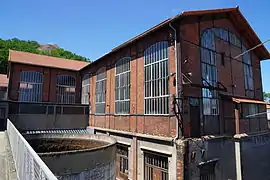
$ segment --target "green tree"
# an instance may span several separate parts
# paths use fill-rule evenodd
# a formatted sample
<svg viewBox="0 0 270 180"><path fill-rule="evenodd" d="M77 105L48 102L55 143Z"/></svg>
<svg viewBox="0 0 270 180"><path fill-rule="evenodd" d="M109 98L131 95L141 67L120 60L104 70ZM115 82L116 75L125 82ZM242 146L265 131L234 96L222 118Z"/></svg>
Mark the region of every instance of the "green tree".
<svg viewBox="0 0 270 180"><path fill-rule="evenodd" d="M270 102L270 93L268 92L264 92L263 91L264 101L269 102Z"/></svg>
<svg viewBox="0 0 270 180"><path fill-rule="evenodd" d="M8 50L10 49L14 50L27 52L44 55L57 57L62 58L77 60L82 61L88 61L88 59L84 57L71 52L63 49L62 48L58 48L51 51L46 51L38 50L39 46L40 46L38 42L34 41L31 41L21 40L17 38L14 38L6 40L0 39L0 73L4 75L7 71L8 57L9 53Z"/></svg>

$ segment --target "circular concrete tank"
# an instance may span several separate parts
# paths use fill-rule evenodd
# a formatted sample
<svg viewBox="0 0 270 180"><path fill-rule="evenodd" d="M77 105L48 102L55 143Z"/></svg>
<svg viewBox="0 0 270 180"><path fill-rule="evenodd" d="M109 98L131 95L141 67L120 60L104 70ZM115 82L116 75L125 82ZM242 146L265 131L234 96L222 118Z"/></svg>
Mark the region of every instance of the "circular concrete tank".
<svg viewBox="0 0 270 180"><path fill-rule="evenodd" d="M116 176L116 170L115 166L116 156L116 140L113 138L105 135L85 134L30 134L25 136L25 137L29 143L56 176L59 180L70 179L68 180L74 179L85 180L83 179L104 180L115 180Z"/></svg>

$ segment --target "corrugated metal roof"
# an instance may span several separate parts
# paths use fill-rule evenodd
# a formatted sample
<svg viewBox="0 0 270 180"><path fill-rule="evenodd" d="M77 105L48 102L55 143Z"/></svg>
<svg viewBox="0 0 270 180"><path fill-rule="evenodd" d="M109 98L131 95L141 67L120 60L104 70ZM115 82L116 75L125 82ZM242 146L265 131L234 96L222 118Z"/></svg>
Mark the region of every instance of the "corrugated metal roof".
<svg viewBox="0 0 270 180"><path fill-rule="evenodd" d="M89 131L86 129L72 129L66 130L62 129L64 130L37 130L27 131L23 134L64 134L62 133L67 134L91 134L90 131Z"/></svg>

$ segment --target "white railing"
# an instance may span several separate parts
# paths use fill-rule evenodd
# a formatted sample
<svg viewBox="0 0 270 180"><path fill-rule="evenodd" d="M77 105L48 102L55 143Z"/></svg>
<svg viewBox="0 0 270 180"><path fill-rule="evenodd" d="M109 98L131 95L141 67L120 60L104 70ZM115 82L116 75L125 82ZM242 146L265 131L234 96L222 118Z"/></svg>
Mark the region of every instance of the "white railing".
<svg viewBox="0 0 270 180"><path fill-rule="evenodd" d="M7 132L11 148L12 153L16 168L18 180L58 180L55 176L41 159L38 155L29 144L16 128L11 122L10 120L7 120Z"/></svg>

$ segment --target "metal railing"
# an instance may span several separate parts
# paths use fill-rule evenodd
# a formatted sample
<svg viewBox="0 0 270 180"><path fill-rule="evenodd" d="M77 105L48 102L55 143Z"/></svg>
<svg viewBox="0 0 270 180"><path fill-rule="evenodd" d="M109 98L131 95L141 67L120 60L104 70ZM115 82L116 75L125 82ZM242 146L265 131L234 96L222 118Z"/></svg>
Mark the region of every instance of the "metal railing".
<svg viewBox="0 0 270 180"><path fill-rule="evenodd" d="M7 132L10 144L13 157L14 160L17 173L17 176L19 180L57 180L57 179L47 166L29 144L16 128L11 122L10 120L7 120Z"/></svg>

